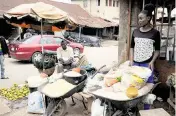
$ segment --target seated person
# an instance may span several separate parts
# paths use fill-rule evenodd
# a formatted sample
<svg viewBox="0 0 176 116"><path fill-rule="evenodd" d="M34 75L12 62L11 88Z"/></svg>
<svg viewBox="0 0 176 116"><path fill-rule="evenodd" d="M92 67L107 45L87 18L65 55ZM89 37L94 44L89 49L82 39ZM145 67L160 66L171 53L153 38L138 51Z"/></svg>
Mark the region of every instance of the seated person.
<svg viewBox="0 0 176 116"><path fill-rule="evenodd" d="M34 66L38 69L40 74L41 74L41 77L48 77L52 75L54 73L55 69L55 65L56 63L54 59L49 57L43 57L45 58L40 57L38 59L37 57L34 61Z"/></svg>
<svg viewBox="0 0 176 116"><path fill-rule="evenodd" d="M61 47L58 48L57 51L58 67L57 70L58 73L63 72L63 71L66 67L68 69L76 67L77 62L76 61L74 58L74 56L73 49L69 46L67 46L67 42L63 40L61 43Z"/></svg>
<svg viewBox="0 0 176 116"><path fill-rule="evenodd" d="M55 60L53 58L49 58L40 56L34 60L34 65L38 70L40 75L32 76L29 77L26 81L28 84L30 88L30 91L33 92L37 90L36 87L38 87L42 85L48 81L48 79L47 78L51 76L51 74L52 76L55 70Z"/></svg>

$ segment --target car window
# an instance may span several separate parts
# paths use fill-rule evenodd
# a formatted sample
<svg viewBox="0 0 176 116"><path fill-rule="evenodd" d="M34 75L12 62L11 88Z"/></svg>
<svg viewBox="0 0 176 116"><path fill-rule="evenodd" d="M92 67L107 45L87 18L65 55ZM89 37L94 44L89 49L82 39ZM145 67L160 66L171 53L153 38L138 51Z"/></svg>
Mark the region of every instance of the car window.
<svg viewBox="0 0 176 116"><path fill-rule="evenodd" d="M53 38L51 37L43 37L42 39L41 37L40 43L43 44L54 44Z"/></svg>
<svg viewBox="0 0 176 116"><path fill-rule="evenodd" d="M60 44L62 42L62 38L56 37L55 36L54 40L56 44Z"/></svg>
<svg viewBox="0 0 176 116"><path fill-rule="evenodd" d="M33 42L36 38L36 36L33 36L29 38L26 38L20 41L21 42L25 44L29 44Z"/></svg>

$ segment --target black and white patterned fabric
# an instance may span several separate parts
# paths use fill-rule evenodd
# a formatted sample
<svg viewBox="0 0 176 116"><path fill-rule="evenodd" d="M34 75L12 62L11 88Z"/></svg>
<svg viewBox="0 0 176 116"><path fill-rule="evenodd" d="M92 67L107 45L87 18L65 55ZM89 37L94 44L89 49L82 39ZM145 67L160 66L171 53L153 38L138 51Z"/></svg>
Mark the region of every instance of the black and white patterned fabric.
<svg viewBox="0 0 176 116"><path fill-rule="evenodd" d="M134 61L140 63L147 63L151 61L153 57L153 54L155 50L160 50L160 34L157 30L153 29L149 30L151 31L146 32L142 32L138 29L134 30L132 37L131 46L131 48L134 48Z"/></svg>

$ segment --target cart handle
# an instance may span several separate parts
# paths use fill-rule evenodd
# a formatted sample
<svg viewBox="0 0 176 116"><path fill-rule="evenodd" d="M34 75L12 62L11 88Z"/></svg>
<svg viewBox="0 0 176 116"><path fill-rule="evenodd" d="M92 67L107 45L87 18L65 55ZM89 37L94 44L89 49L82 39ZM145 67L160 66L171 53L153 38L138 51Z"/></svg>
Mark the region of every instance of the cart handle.
<svg viewBox="0 0 176 116"><path fill-rule="evenodd" d="M96 74L102 69L107 66L105 65L101 66L92 76L91 79L93 79Z"/></svg>

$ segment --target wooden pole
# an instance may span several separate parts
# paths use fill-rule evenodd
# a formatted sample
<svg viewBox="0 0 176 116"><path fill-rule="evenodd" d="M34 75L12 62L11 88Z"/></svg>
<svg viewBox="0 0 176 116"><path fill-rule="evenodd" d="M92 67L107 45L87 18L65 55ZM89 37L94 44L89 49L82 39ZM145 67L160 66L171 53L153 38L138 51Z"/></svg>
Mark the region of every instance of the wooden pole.
<svg viewBox="0 0 176 116"><path fill-rule="evenodd" d="M162 38L162 35L163 23L164 18L163 17L164 17L164 13L165 1L164 2L162 8L163 6L163 8L162 19L160 32Z"/></svg>
<svg viewBox="0 0 176 116"><path fill-rule="evenodd" d="M176 60L175 55L175 41L176 37L175 39L175 32L174 34L174 38L173 49L172 60L175 61Z"/></svg>
<svg viewBox="0 0 176 116"><path fill-rule="evenodd" d="M98 29L96 29L96 35L98 38Z"/></svg>
<svg viewBox="0 0 176 116"><path fill-rule="evenodd" d="M21 36L22 30L21 32L21 27L18 27L18 29L19 39L21 40L22 37Z"/></svg>
<svg viewBox="0 0 176 116"><path fill-rule="evenodd" d="M81 27L79 25L79 41L81 37Z"/></svg>
<svg viewBox="0 0 176 116"><path fill-rule="evenodd" d="M43 20L41 18L41 40L43 37ZM44 52L44 47L42 42L42 55Z"/></svg>
<svg viewBox="0 0 176 116"><path fill-rule="evenodd" d="M154 29L156 27L156 23L157 15L157 8L158 10L157 6L154 11L154 15L153 24Z"/></svg>
<svg viewBox="0 0 176 116"><path fill-rule="evenodd" d="M169 10L168 16L169 20L168 18L168 23L167 36L166 46L165 51L166 51L165 55L165 59L167 56L167 52L168 42L170 29L171 23L171 12L172 6L170 6L168 10Z"/></svg>
<svg viewBox="0 0 176 116"><path fill-rule="evenodd" d="M129 0L129 4L128 17L128 33L127 46L127 50L126 59L129 59L130 57L130 46L131 40L130 42L131 38L131 13L132 5L131 0Z"/></svg>
<svg viewBox="0 0 176 116"><path fill-rule="evenodd" d="M143 9L144 11L145 1L145 0L143 0Z"/></svg>

